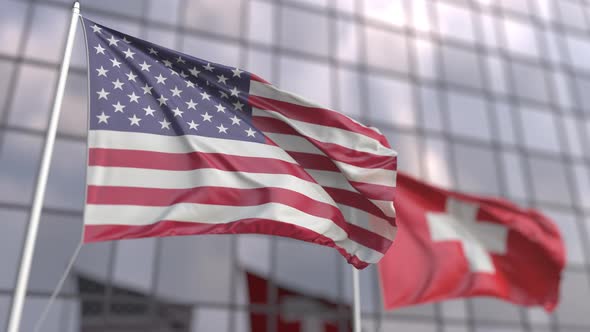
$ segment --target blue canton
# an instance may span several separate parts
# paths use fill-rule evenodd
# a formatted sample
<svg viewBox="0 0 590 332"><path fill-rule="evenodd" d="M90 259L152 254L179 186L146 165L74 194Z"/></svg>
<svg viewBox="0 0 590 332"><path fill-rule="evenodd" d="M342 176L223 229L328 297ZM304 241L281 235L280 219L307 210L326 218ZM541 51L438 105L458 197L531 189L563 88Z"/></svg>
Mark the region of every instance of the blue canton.
<svg viewBox="0 0 590 332"><path fill-rule="evenodd" d="M90 108L90 130L109 130L174 136L193 135L257 142L265 142L264 136L252 124L252 111L247 101L250 82L250 73L239 69L209 62L132 37L83 18L89 54Z"/></svg>

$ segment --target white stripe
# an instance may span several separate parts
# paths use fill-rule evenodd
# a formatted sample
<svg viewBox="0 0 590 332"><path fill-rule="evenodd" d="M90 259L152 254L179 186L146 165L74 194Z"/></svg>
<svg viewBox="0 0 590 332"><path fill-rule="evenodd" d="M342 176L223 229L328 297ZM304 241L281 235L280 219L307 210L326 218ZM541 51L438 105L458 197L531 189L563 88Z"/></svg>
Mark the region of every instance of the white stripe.
<svg viewBox="0 0 590 332"><path fill-rule="evenodd" d="M258 143L191 135L177 136L169 136L152 134L124 132L101 130L90 130L88 134L88 143L90 148L126 149L131 150L138 150L171 153L187 153L196 152L229 154L237 156L252 157L257 157L281 160L294 163L293 159L279 147Z"/></svg>
<svg viewBox="0 0 590 332"><path fill-rule="evenodd" d="M302 135L312 138L321 142L335 144L351 149L376 155L396 157L397 153L390 149L383 146L379 141L361 134L333 127L322 126L292 119L285 116L277 112L253 108L253 116L264 117L269 117L278 119L286 123L295 130Z"/></svg>
<svg viewBox="0 0 590 332"><path fill-rule="evenodd" d="M375 216L365 211L342 204L338 204L339 209L342 211L346 221L360 227L393 241L396 234L397 229L386 220Z"/></svg>
<svg viewBox="0 0 590 332"><path fill-rule="evenodd" d="M396 217L396 212L394 207L394 203L391 201L369 199L372 203L376 205L386 216L394 218Z"/></svg>
<svg viewBox="0 0 590 332"><path fill-rule="evenodd" d="M88 166L88 185L105 186L116 186L150 188L177 189L186 189L207 186L247 189L263 188L270 187L283 188L298 192L315 200L337 206L333 200L320 185L286 174L275 174L240 172L227 171L215 169L203 169L179 171L117 167Z"/></svg>
<svg viewBox="0 0 590 332"><path fill-rule="evenodd" d="M299 226L330 238L338 245L350 253L357 255L362 261L375 262L382 257L382 254L348 239L346 232L330 220L310 215L289 206L277 203L268 203L256 206L232 206L188 203L180 203L165 207L156 207L121 205L97 205L89 204L86 208L86 216L85 225L121 225L140 226L153 224L162 220L168 220L184 222L200 222L212 224L219 224L226 223L241 219L256 218L275 220Z"/></svg>

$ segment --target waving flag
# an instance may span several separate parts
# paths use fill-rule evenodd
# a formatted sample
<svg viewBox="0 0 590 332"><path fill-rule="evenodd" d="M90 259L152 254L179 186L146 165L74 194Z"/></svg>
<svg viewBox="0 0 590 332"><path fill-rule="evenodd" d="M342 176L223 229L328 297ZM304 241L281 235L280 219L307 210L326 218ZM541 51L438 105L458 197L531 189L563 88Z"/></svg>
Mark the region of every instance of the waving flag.
<svg viewBox="0 0 590 332"><path fill-rule="evenodd" d="M465 296L495 296L518 304L529 305L542 305L549 311L554 309L558 301L560 276L565 264L564 245L557 228L550 220L534 210L523 210L506 201L456 193L434 187L400 173L398 177L396 194L397 220L400 230L396 242L396 250L389 251L379 265L385 307L391 309L409 305Z"/></svg>
<svg viewBox="0 0 590 332"><path fill-rule="evenodd" d="M337 248L357 269L379 260L391 245L395 232L393 200L396 172L396 154L379 132L338 113L315 105L295 95L279 90L255 75L242 70L198 59L118 32L83 18L89 59L90 106L88 143L89 150L85 220L85 242L157 236L201 234L258 233L284 236Z"/></svg>

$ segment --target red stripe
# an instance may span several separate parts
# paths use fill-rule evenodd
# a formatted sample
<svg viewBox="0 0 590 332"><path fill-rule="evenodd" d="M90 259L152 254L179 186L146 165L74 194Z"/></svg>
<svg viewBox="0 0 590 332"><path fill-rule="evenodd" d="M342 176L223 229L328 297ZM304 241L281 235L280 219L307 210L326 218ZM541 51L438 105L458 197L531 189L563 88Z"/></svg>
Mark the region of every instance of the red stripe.
<svg viewBox="0 0 590 332"><path fill-rule="evenodd" d="M271 84L262 78L254 74L250 73L250 76L251 80L257 81L260 82L267 84Z"/></svg>
<svg viewBox="0 0 590 332"><path fill-rule="evenodd" d="M269 133L275 133L299 136L304 138L333 160L350 164L354 166L366 168L378 168L390 170L396 170L397 164L397 158L392 156L382 156L356 150L331 143L327 143L319 141L301 134L281 120L267 117L254 116L252 119L255 126L261 131Z"/></svg>
<svg viewBox="0 0 590 332"><path fill-rule="evenodd" d="M259 109L273 111L277 112L291 119L323 126L337 128L360 134L373 139L381 143L384 147L391 148L385 137L371 129L364 126L337 112L327 109L316 107L308 107L268 98L253 95L249 95L248 100L249 104Z"/></svg>
<svg viewBox="0 0 590 332"><path fill-rule="evenodd" d="M280 236L292 238L334 248L338 250L347 260L351 264L357 268L362 269L368 266L368 263L362 261L357 257L348 253L342 248L335 244L334 241L322 235L299 226L280 222L274 220L254 219L244 219L233 222L222 224L214 224L171 221L165 220L151 225L141 226L99 225L86 225L84 228L84 243L114 240L137 238L206 234L263 234Z"/></svg>
<svg viewBox="0 0 590 332"><path fill-rule="evenodd" d="M338 188L324 187L323 188L332 198L336 202L348 206L353 207L366 212L377 217L388 221L392 225L396 226L395 218L385 215L381 209L368 200L366 196L360 193Z"/></svg>
<svg viewBox="0 0 590 332"><path fill-rule="evenodd" d="M340 210L328 204L316 201L302 194L287 189L270 187L251 189L243 189L220 187L201 187L189 189L171 189L149 188L96 186L89 185L87 193L87 204L155 206L168 206L179 203L190 203L235 206L256 206L268 203L278 203L286 205L315 216L331 220L348 234L350 239L374 250L384 253L391 244L391 241L373 232L346 222Z"/></svg>

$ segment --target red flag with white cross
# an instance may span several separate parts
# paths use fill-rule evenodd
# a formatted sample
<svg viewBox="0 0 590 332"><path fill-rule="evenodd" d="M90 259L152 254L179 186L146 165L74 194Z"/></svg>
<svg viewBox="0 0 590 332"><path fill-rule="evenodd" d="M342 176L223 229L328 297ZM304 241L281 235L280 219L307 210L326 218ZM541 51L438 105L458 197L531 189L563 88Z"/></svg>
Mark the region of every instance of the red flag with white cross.
<svg viewBox="0 0 590 332"><path fill-rule="evenodd" d="M560 277L565 264L565 252L564 245L556 225L546 217L534 210L524 210L504 200L480 197L444 190L419 181L407 175L398 173L395 203L399 230L395 243L379 264L384 306L388 309L458 297L481 296L494 296L520 305L542 305L547 311L552 311L558 303Z"/></svg>

